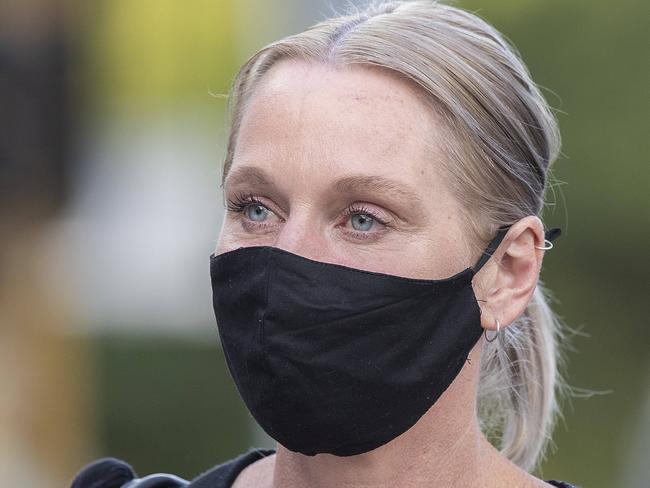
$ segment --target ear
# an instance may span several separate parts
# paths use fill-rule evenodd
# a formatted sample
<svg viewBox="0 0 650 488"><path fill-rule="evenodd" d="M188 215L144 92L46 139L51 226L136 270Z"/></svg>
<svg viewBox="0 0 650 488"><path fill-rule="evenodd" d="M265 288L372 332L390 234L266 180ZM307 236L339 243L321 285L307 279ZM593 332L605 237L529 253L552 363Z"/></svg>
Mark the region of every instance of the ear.
<svg viewBox="0 0 650 488"><path fill-rule="evenodd" d="M484 286L485 293L483 306L481 308L481 326L486 329L496 330L496 319L498 319L502 330L523 314L529 302L536 287L543 259L544 251L534 247L537 246L544 247L544 233L543 224L537 216L530 215L518 221L512 226L491 258L495 262L494 270L487 278L487 282Z"/></svg>

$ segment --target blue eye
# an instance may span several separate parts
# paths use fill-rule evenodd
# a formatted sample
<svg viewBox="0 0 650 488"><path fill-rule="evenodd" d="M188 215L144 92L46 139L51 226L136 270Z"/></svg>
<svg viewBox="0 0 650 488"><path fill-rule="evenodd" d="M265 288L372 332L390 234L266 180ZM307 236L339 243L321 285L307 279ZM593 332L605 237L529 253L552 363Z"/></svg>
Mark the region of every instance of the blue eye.
<svg viewBox="0 0 650 488"><path fill-rule="evenodd" d="M351 219L352 227L358 231L367 231L371 229L375 220L367 214L356 213L358 214L352 214Z"/></svg>
<svg viewBox="0 0 650 488"><path fill-rule="evenodd" d="M245 210L246 216L251 220L260 222L266 220L268 214L268 210L263 205L258 204L254 205L248 205Z"/></svg>

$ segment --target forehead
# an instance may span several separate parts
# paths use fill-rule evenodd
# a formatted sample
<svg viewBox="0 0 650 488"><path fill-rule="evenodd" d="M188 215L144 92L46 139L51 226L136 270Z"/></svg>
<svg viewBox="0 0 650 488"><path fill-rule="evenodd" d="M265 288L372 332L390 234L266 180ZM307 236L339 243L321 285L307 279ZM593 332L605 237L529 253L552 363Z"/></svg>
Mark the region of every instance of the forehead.
<svg viewBox="0 0 650 488"><path fill-rule="evenodd" d="M318 175L321 181L348 173L380 175L408 183L429 193L438 182L434 170L443 157L436 140L442 136L437 117L412 86L386 71L360 65L335 68L321 64L295 60L281 60L266 73L245 107L239 132L233 164L244 164L264 167L272 173L279 172L288 179L305 178L307 174Z"/></svg>

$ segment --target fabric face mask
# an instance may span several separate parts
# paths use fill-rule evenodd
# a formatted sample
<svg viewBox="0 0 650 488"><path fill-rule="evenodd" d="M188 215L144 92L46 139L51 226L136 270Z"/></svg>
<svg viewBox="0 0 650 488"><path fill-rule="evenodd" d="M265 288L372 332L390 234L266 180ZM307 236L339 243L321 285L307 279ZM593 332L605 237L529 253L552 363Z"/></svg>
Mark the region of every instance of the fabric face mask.
<svg viewBox="0 0 650 488"><path fill-rule="evenodd" d="M309 455L328 453L340 456L356 455L379 447L408 430L425 414L459 374L471 350L481 336L480 311L471 283L472 278L491 256L507 232L507 227L500 229L475 266L441 280L414 279L316 261L274 247L264 246L245 247L209 257L214 310L227 366L247 407L265 432L289 450ZM546 239L552 240L561 234L558 228L546 232Z"/></svg>

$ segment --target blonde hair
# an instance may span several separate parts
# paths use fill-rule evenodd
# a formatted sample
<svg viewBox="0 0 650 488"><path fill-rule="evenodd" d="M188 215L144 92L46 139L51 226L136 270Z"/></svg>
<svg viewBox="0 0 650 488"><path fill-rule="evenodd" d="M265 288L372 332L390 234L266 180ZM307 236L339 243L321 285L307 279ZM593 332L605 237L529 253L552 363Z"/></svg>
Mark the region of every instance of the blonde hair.
<svg viewBox="0 0 650 488"><path fill-rule="evenodd" d="M497 30L472 13L434 1L388 1L374 3L352 13L325 20L300 33L269 44L251 57L239 71L230 94L231 129L223 171L224 180L232 164L238 132L246 103L263 75L281 58L295 58L341 66L350 64L369 65L390 71L409 83L417 85L422 96L443 119L451 137L444 138L448 160L444 165L449 182L458 199L465 207L464 219L475 238L477 255L500 226L511 224L528 215L539 215L543 209L548 169L560 152L560 138L557 121L516 51ZM484 431L509 459L526 470L532 470L538 462L550 435L556 411L556 391L560 381L557 369L557 340L561 324L547 303L547 292L538 280L538 285L524 314L502 332L499 341L484 344L478 397L479 417Z"/></svg>

